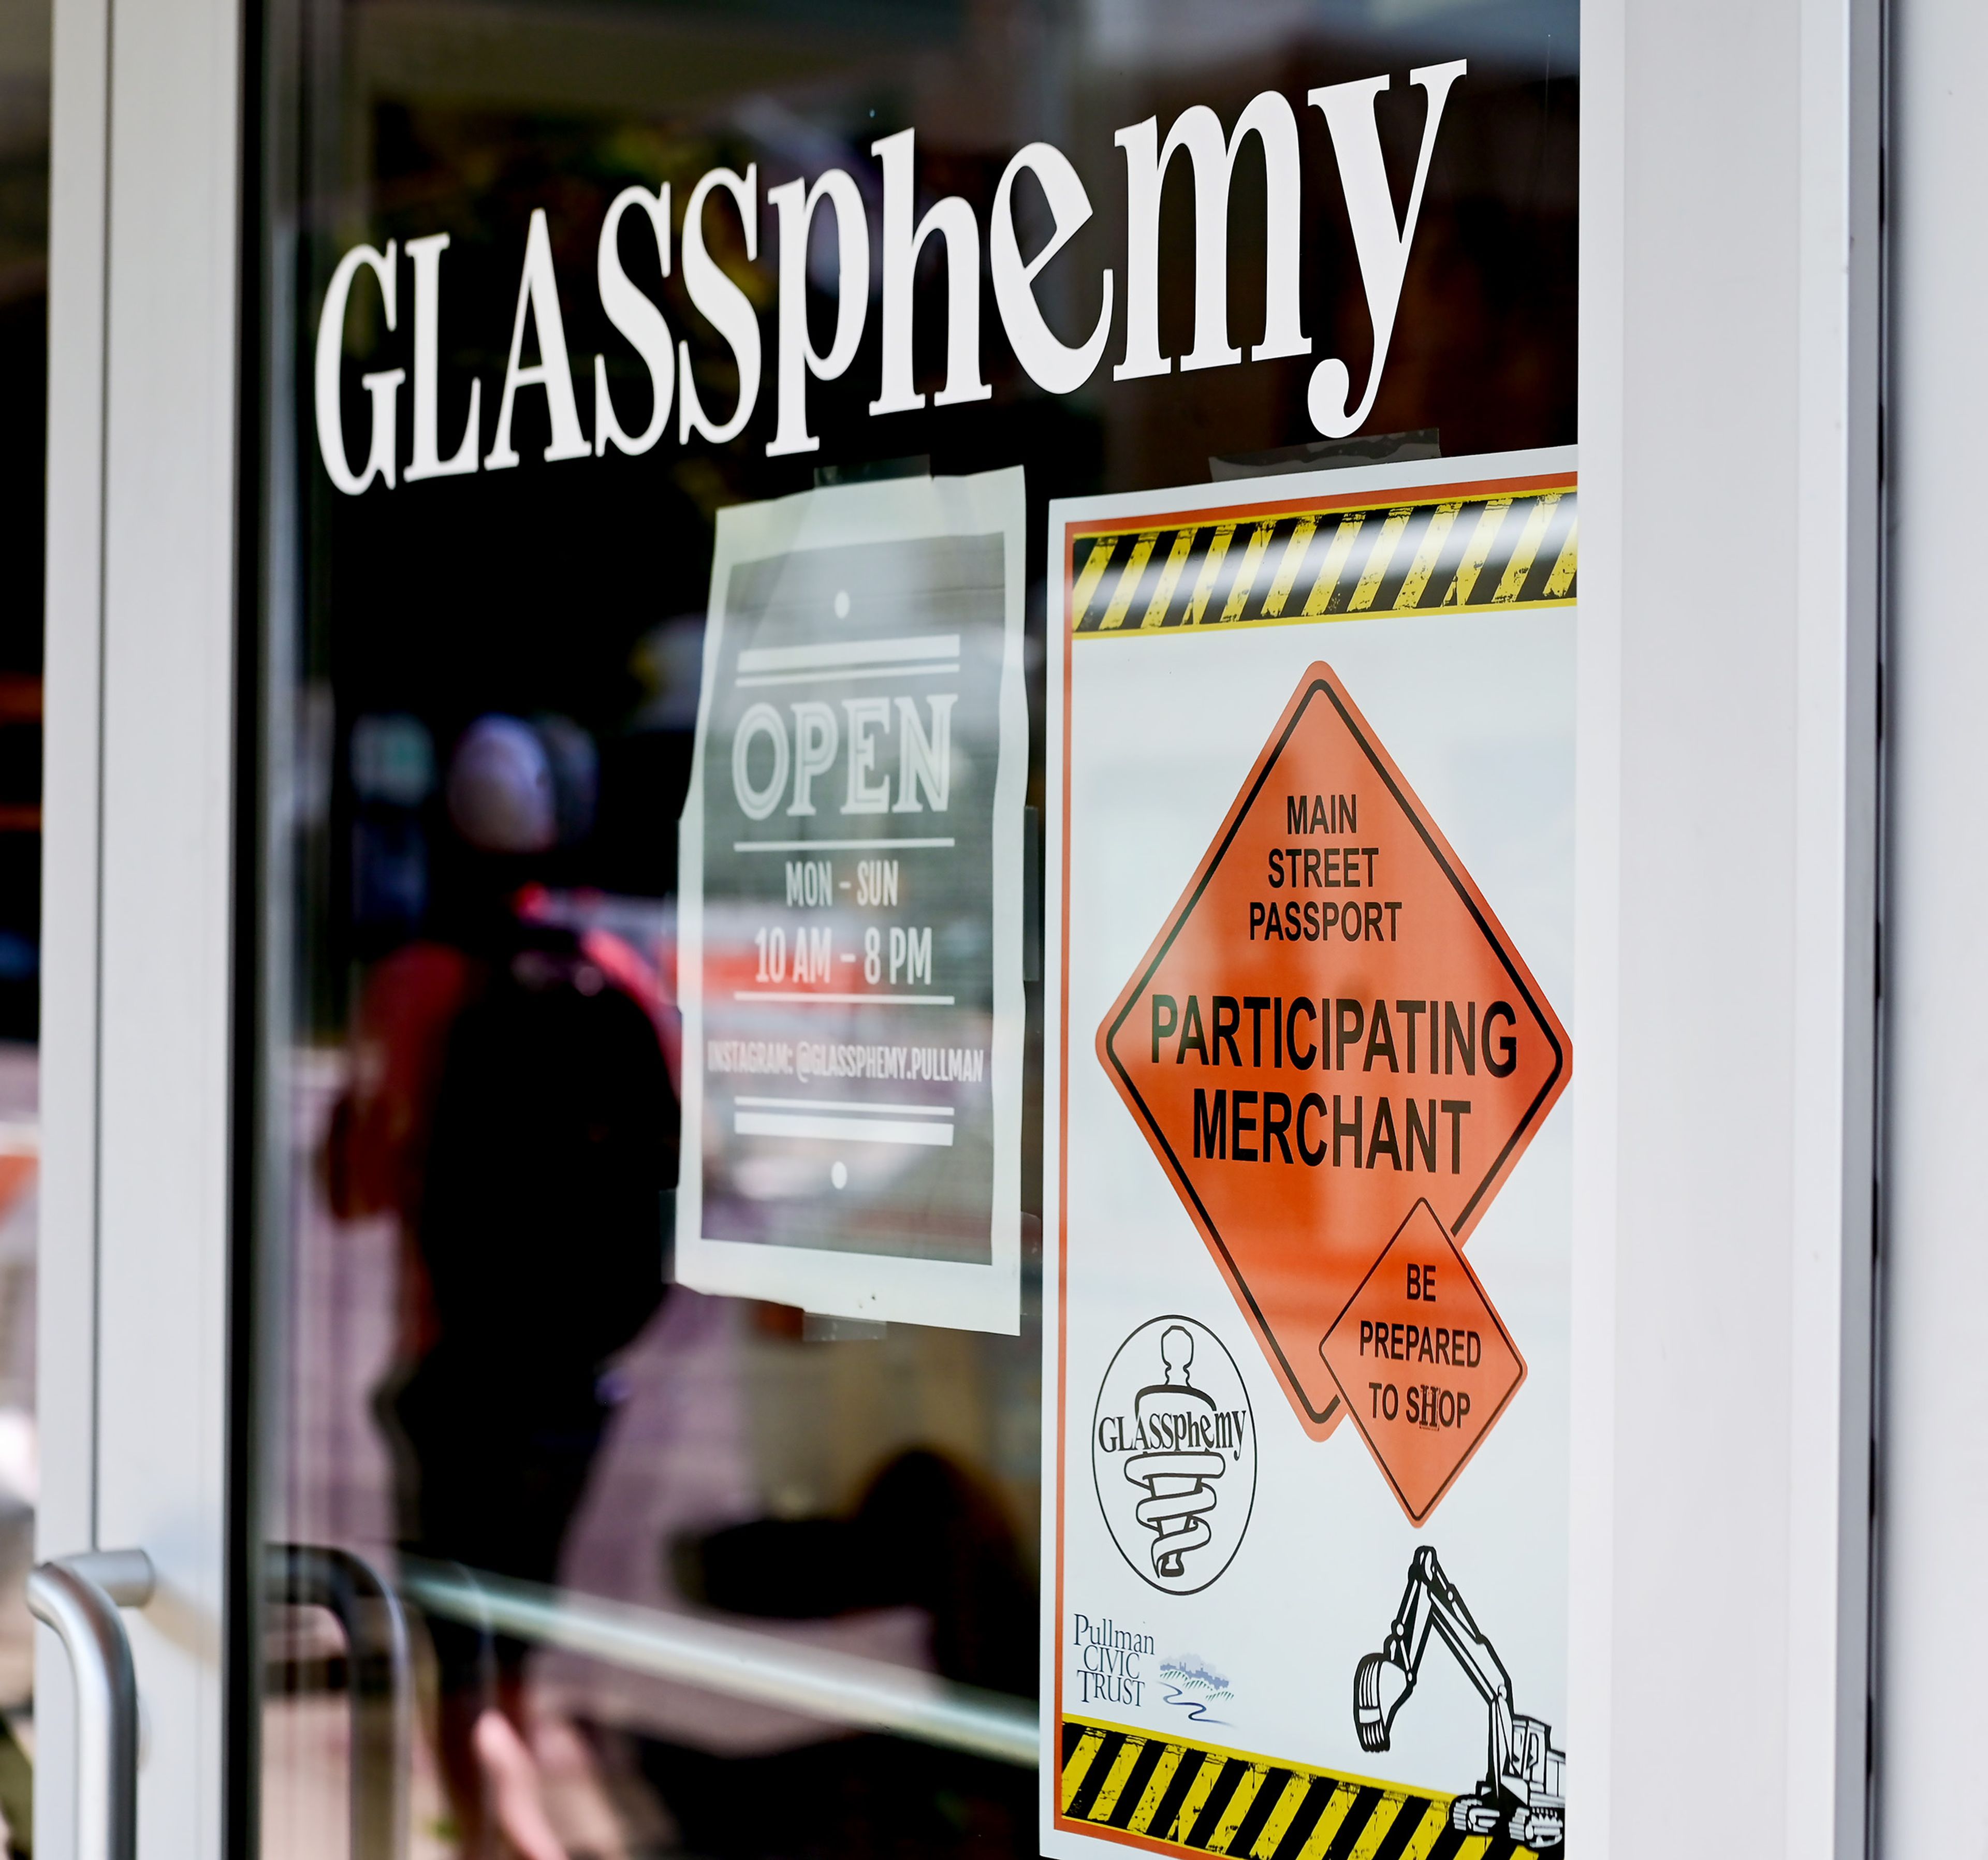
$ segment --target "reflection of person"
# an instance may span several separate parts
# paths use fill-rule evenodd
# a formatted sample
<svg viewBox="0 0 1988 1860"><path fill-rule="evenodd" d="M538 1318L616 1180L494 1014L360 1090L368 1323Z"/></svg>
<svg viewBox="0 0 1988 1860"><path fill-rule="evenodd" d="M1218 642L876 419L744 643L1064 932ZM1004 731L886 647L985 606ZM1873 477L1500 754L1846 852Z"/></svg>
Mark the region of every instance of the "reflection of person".
<svg viewBox="0 0 1988 1860"><path fill-rule="evenodd" d="M409 1554L516 1580L549 1584L610 1412L598 1386L604 1361L640 1330L662 1298L661 1192L674 1182L677 1110L651 998L641 999L640 958L619 941L547 923L532 905L530 861L573 830L577 802L558 791L560 764L582 763L570 737L553 745L518 720L491 716L472 726L458 746L447 783L448 812L462 847L443 935L395 951L370 976L358 1016L354 1084L334 1117L328 1164L336 1212L396 1212L406 1237L401 1361L377 1402L398 1462L402 1540ZM524 1649L521 1643L438 1619L430 1623L440 1674L439 1754L466 1854L494 1852L486 1797L516 1796ZM532 1845L503 1816L514 1845Z"/></svg>

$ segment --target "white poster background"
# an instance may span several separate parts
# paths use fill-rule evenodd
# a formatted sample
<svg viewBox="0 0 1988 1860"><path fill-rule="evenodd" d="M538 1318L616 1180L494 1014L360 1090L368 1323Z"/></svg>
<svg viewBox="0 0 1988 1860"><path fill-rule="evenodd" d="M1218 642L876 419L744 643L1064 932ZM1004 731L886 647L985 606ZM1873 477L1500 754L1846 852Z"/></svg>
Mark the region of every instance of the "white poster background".
<svg viewBox="0 0 1988 1860"><path fill-rule="evenodd" d="M1080 640L1066 654L1067 594L1050 628L1046 861L1045 1300L1042 1848L1073 1855L1115 1836L1057 1828L1060 1713L1422 1789L1465 1794L1485 1774L1487 1706L1435 1635L1385 1753L1361 1750L1351 1715L1354 1668L1386 1639L1417 1547L1430 1544L1511 1675L1515 1710L1547 1722L1573 1769L1581 1760L1567 1734L1572 1119L1565 1106L1550 1114L1469 1237L1466 1254L1527 1362L1527 1380L1423 1527L1409 1524L1350 1419L1324 1443L1309 1439L1168 1177L1094 1056L1094 1033L1178 900L1308 665L1330 663L1486 898L1568 1029L1580 1064L1573 1000L1575 607L1395 615ZM1094 1490L1090 1434L1094 1401L1114 1351L1142 1322L1168 1311L1193 1316L1221 1337L1243 1374L1258 1429L1256 1504L1245 1540L1222 1578L1195 1595L1163 1594L1134 1574L1111 1541ZM1575 467L1567 448L1263 479L1051 505L1049 562L1061 577L1070 524L1537 475ZM1073 1615L1154 1639L1141 1704L1080 1704ZM1185 1657L1219 1670L1235 1695L1197 1722L1167 1699L1158 1667Z"/></svg>
<svg viewBox="0 0 1988 1860"><path fill-rule="evenodd" d="M677 1201L676 1278L699 1291L766 1299L822 1314L1016 1334L1019 1331L1021 1107L1025 1007L1022 978L1022 819L1028 758L1028 723L1023 665L1026 508L1021 468L965 477L906 479L827 488L720 511L717 519L695 747L680 834L679 988L684 1018L681 1172ZM985 1265L709 1239L703 1233L702 1165L705 1104L703 996L704 764L732 570L740 563L816 548L999 533L1004 540L1006 612L993 817L992 1027L988 1061L994 1113L992 1254Z"/></svg>

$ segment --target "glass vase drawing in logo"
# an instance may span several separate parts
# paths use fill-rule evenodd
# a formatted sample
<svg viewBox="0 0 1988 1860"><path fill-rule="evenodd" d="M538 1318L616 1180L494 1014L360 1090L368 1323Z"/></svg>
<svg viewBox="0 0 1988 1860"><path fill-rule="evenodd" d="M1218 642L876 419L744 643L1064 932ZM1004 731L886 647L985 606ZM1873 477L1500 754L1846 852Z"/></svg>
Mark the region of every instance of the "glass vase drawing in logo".
<svg viewBox="0 0 1988 1860"><path fill-rule="evenodd" d="M1102 1516L1122 1557L1141 1579L1165 1592L1185 1595L1207 1588L1226 1571L1240 1545L1253 1507L1257 1458L1253 1413L1234 1358L1215 1333L1194 1318L1168 1314L1144 1323L1119 1346L1100 1386L1092 1425L1093 1476Z"/></svg>

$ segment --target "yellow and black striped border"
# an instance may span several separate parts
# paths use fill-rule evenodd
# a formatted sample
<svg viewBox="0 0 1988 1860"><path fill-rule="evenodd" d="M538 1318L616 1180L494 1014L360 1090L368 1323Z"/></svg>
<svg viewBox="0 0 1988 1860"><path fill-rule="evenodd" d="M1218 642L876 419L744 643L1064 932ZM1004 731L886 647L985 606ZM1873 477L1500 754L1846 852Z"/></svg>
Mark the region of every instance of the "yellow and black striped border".
<svg viewBox="0 0 1988 1860"><path fill-rule="evenodd" d="M1473 495L1466 490L1307 509L1300 506L1237 516L1205 512L1142 526L1121 525L1077 534L1072 547L1070 624L1076 637L1103 637L1212 627L1259 626L1445 612L1495 611L1573 604L1577 596L1577 498L1572 482Z"/></svg>
<svg viewBox="0 0 1988 1860"><path fill-rule="evenodd" d="M1452 1796L1338 1774L1133 1730L1065 1718L1061 1723L1059 1822L1153 1847L1246 1860L1528 1860L1532 1852L1506 1837L1464 1835L1451 1826Z"/></svg>

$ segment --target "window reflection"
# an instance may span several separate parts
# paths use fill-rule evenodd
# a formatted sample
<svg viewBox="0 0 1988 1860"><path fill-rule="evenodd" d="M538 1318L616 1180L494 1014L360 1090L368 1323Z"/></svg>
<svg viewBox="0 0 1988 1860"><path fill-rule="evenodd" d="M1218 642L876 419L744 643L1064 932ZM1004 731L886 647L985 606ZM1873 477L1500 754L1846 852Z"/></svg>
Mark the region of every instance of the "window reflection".
<svg viewBox="0 0 1988 1860"><path fill-rule="evenodd" d="M668 1282L685 1059L676 994L676 827L690 771L715 512L870 465L1027 474L1033 744L1029 800L1040 805L1046 512L1053 497L1187 483L1339 459L1442 455L1563 442L1574 437L1576 7L1546 0L647 4L609 9L482 0L310 0L275 15L269 83L279 226L296 229L279 301L268 510L279 867L290 910L271 1073L289 1109L283 1152L271 1162L284 1212L265 1234L270 1542L333 1545L363 1557L407 1597L418 1681L410 1789L411 1851L424 1855L1034 1852L1033 1770L934 1737L893 1733L685 1673L681 1625L720 1626L789 1651L796 1682L821 1656L850 1656L999 1727L1035 1696L1040 1428L1040 1035L1030 988L1023 1323L1016 1338L820 1318L790 1307L707 1297ZM1043 390L1019 364L980 280L983 401L931 404L948 379L945 268L918 272L909 375L928 404L877 414L884 356L879 242L863 334L846 370L812 380L806 402L816 452L773 452L778 384L735 437L685 436L674 406L649 449L560 449L551 396L517 395L509 435L516 468L420 476L409 467L493 449L522 263L542 238L560 297L581 431L596 431L599 378L624 438L656 424L654 377L614 327L597 286L600 228L628 188L668 184L677 260L666 276L647 215L624 211L615 249L627 280L661 307L710 425L721 425L739 394L734 348L697 306L685 277L681 221L702 177L756 171L757 260L722 200L705 219L709 253L744 296L769 357L779 343L776 189L850 176L874 233L884 170L877 141L915 130L920 210L947 195L986 228L1008 161L1027 142L1062 150L1097 211L1040 276L1044 316L1077 343L1103 309L1100 278L1119 272L1111 333L1080 388ZM1237 161L1229 205L1226 365L1115 377L1124 356L1127 201L1119 129L1202 106L1231 128L1273 91L1300 121L1297 355L1266 326L1283 260L1266 247L1268 188L1256 144ZM1374 343L1352 231L1314 88L1386 73L1375 116L1397 208L1406 203L1424 127L1408 72L1469 59L1434 154L1385 370L1361 438L1334 452L1307 411L1319 357L1347 357L1356 399ZM350 1756L344 1640L322 1611L273 1600L269 1614L262 1764L265 1845L286 1855L345 1845ZM356 284L347 326L340 414L354 470L363 468L372 397L363 377L412 364L409 346L419 263L439 279L434 431L424 435L410 385L397 436L399 482L355 496L320 465L308 384L320 300L340 255L396 242L399 326L390 333L376 280ZM1158 242L1157 348L1168 359L1199 341L1193 189L1185 160L1168 170ZM833 344L840 282L833 215L816 215L806 289L813 350ZM1191 592L1215 546L1202 538L1172 573Z"/></svg>

